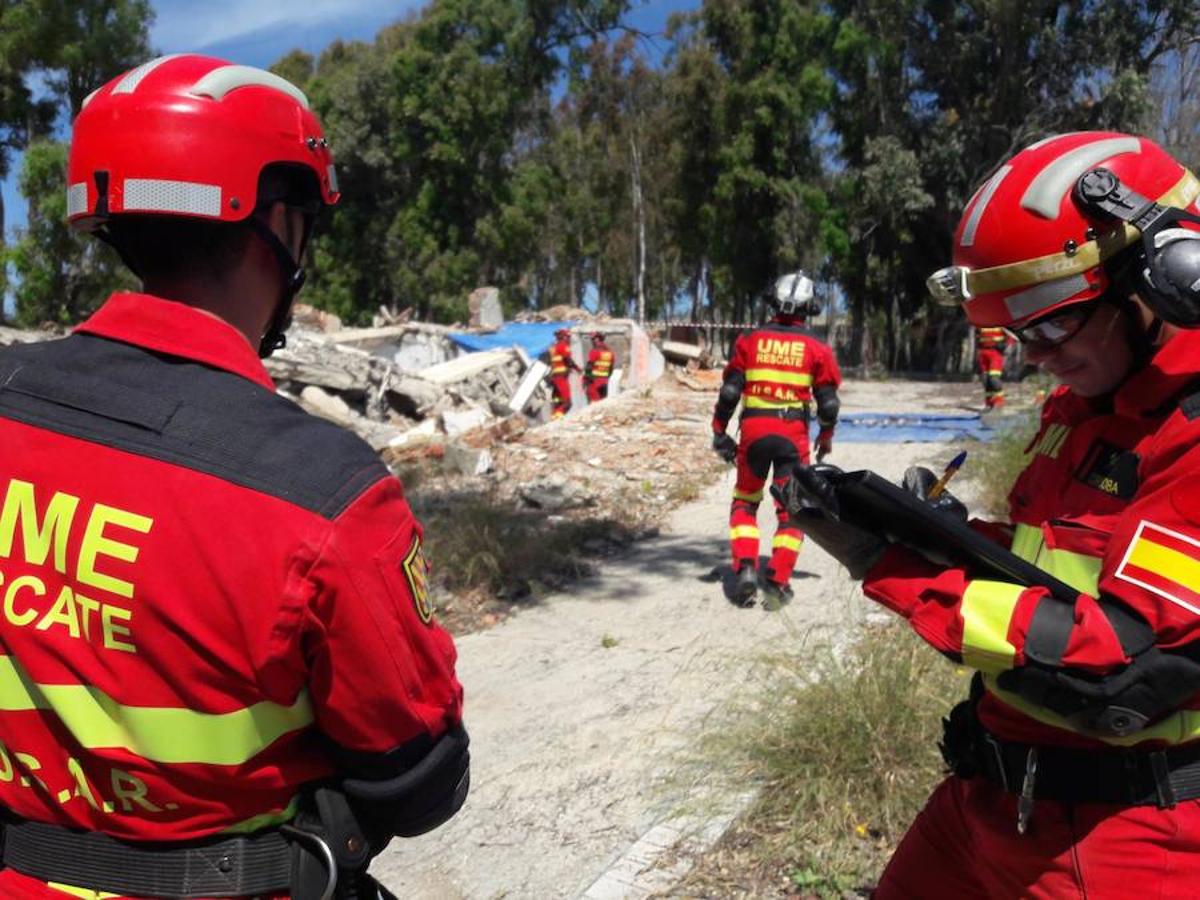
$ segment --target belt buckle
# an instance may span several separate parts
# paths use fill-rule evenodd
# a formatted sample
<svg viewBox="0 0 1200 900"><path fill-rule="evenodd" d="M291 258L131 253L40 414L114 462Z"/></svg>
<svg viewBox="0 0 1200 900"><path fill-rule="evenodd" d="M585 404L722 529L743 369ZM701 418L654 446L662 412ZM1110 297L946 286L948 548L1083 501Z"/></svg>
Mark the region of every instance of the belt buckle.
<svg viewBox="0 0 1200 900"><path fill-rule="evenodd" d="M301 842L307 843L316 850L327 870L327 882L317 900L332 900L338 884L338 869L335 857L328 843L318 835L290 825L281 825L280 831Z"/></svg>

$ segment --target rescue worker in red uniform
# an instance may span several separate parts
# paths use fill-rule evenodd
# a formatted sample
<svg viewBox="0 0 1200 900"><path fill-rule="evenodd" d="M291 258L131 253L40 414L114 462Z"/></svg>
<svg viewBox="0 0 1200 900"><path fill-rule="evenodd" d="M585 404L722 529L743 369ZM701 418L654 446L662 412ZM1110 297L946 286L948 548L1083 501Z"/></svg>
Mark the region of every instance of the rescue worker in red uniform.
<svg viewBox="0 0 1200 900"><path fill-rule="evenodd" d="M452 640L432 619L421 533L399 483L364 442L280 397L260 359L280 344L303 273L300 260L318 210L339 200L332 158L320 126L299 89L268 72L193 54L156 58L102 86L87 99L74 124L68 167L68 220L114 245L145 285L142 293L117 293L66 339L6 348L0 356L0 567L5 614L0 619L0 804L5 809L0 895L9 900L64 900L71 897L326 897L377 896L367 863L393 836L422 834L456 813L466 795L469 764Z"/></svg>
<svg viewBox="0 0 1200 900"><path fill-rule="evenodd" d="M726 369L712 419L713 449L728 462L736 462L737 473L730 514L732 564L736 579L734 600L742 606L752 606L759 588L758 560L760 539L757 515L768 473L776 485L784 484L796 466L810 462L809 426L814 400L820 428L816 443L819 459L830 453L840 404L837 392L842 377L831 349L803 326L806 318L819 312L811 280L801 272L779 278L772 301L777 312L767 325L739 336ZM776 503L777 524L768 569L763 575L764 608L775 610L790 601L792 594L789 583L804 536L780 504ZM740 400L740 439L736 442L727 434L728 424Z"/></svg>
<svg viewBox="0 0 1200 900"><path fill-rule="evenodd" d="M584 372L584 383L586 395L590 404L607 398L609 381L615 364L615 354L606 343L604 333L598 331L591 334L592 347L589 353Z"/></svg>
<svg viewBox="0 0 1200 900"><path fill-rule="evenodd" d="M1067 597L945 566L820 513L839 474L816 467L799 474L784 493L791 511L805 520L810 536L863 578L866 594L906 618L919 635L948 657L977 670L970 697L948 717L943 752L953 773L939 786L898 847L874 895L881 900L917 897L1195 897L1200 890L1200 578L1200 330L1200 295L1200 181L1146 137L1085 131L1041 140L1004 163L971 199L954 236L953 265L930 278L931 290L942 299L961 302L975 326L1004 326L1022 342L1028 359L1062 382L1043 407L1040 429L1027 448L1028 464L1009 493L1009 522L974 526L1068 585ZM804 513L803 497L819 510Z"/></svg>
<svg viewBox="0 0 1200 900"><path fill-rule="evenodd" d="M552 420L564 417L571 407L570 371L579 372L580 368L572 357L570 345L570 329L562 328L555 332L556 341L549 350L550 371L548 376L551 386L553 399Z"/></svg>
<svg viewBox="0 0 1200 900"><path fill-rule="evenodd" d="M985 397L985 407L989 410L1001 408L1006 403L1001 379L1003 371L1005 351L1008 345L1008 338L1003 328L996 326L988 326L976 328L976 356L977 366L983 380Z"/></svg>

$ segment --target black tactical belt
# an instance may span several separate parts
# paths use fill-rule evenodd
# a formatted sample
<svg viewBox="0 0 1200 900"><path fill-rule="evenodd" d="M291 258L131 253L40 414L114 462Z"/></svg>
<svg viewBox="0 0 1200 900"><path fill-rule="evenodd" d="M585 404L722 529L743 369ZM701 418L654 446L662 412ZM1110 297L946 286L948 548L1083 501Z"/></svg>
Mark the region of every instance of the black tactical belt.
<svg viewBox="0 0 1200 900"><path fill-rule="evenodd" d="M250 895L289 889L292 849L282 833L273 831L184 846L176 844L127 843L98 832L81 832L43 823L22 821L3 825L3 864L19 873L42 880L120 894L172 898Z"/></svg>
<svg viewBox="0 0 1200 900"><path fill-rule="evenodd" d="M769 417L791 421L795 420L807 422L811 416L808 406L794 408L778 409L745 409L741 414L742 419Z"/></svg>
<svg viewBox="0 0 1200 900"><path fill-rule="evenodd" d="M1111 750L1086 750L1008 742L989 734L979 723L970 700L962 702L945 721L943 755L953 772L963 777L980 776L1014 794L1027 795L1027 799L1045 799L1068 803L1096 803L1128 806L1151 805L1166 809L1184 800L1200 798L1200 741L1158 750L1115 749Z"/></svg>

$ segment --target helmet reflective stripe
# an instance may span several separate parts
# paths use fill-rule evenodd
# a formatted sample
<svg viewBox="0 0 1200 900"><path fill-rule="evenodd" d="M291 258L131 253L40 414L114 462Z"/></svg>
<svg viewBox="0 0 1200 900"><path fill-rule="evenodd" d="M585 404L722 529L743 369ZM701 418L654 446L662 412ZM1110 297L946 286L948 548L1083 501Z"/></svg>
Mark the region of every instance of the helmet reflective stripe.
<svg viewBox="0 0 1200 900"><path fill-rule="evenodd" d="M973 245L977 229L982 215L995 192L1005 177L1013 168L1009 165L1005 165L992 176L979 190L976 195L977 199L974 204L960 241L960 247L968 247Z"/></svg>
<svg viewBox="0 0 1200 900"><path fill-rule="evenodd" d="M1076 148L1060 156L1046 166L1030 184L1023 195L1020 204L1025 209L1052 220L1058 217L1063 198L1069 194L1075 182L1084 172L1117 155L1141 152L1140 140L1135 137L1101 139Z"/></svg>
<svg viewBox="0 0 1200 900"><path fill-rule="evenodd" d="M1005 298L1005 303L1012 320L1017 321L1034 315L1042 310L1078 293L1088 288L1089 282L1081 273L1067 278L1044 282Z"/></svg>
<svg viewBox="0 0 1200 900"><path fill-rule="evenodd" d="M181 55L182 54L172 54L159 57L149 61L128 72L113 89L113 93L133 93L141 82L148 74L161 65ZM95 91L88 99L96 93Z"/></svg>
<svg viewBox="0 0 1200 900"><path fill-rule="evenodd" d="M67 194L67 211L68 215L76 215L88 212L88 192L86 182L79 182L68 187Z"/></svg>
<svg viewBox="0 0 1200 900"><path fill-rule="evenodd" d="M174 212L189 215L219 217L221 210L221 189L219 185L209 185L180 181L153 179L126 179L124 183L123 210L127 212Z"/></svg>
<svg viewBox="0 0 1200 900"><path fill-rule="evenodd" d="M241 87L256 86L271 88L286 93L307 109L309 105L306 95L297 87L282 77L255 67L236 65L228 65L209 72L192 86L188 93L200 96L205 96L218 101L231 91Z"/></svg>
<svg viewBox="0 0 1200 900"><path fill-rule="evenodd" d="M1050 143L1061 139L1071 137L1075 135L1086 133L1081 131L1073 131L1071 132L1061 133L1048 136L1028 146L1025 150L1034 150Z"/></svg>
<svg viewBox="0 0 1200 900"><path fill-rule="evenodd" d="M335 166L333 164L329 164L326 168L329 181L329 189L331 193L339 193L339 189Z"/></svg>

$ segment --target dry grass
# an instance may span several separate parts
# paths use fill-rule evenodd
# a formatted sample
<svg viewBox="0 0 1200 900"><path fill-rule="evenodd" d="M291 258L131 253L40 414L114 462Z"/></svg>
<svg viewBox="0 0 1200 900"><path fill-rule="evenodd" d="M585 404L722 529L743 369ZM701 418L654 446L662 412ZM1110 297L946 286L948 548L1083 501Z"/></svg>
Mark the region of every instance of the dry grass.
<svg viewBox="0 0 1200 900"><path fill-rule="evenodd" d="M1016 479L1027 463L1025 450L1036 433L1039 422L1039 409L1032 408L1016 414L1009 427L994 440L984 445L979 452L980 460L972 462L972 470L980 486L978 514L989 518L1006 519L1008 510L1007 495Z"/></svg>
<svg viewBox="0 0 1200 900"><path fill-rule="evenodd" d="M899 623L869 630L856 646L840 657L829 651L770 660L775 677L767 699L737 712L705 746L715 765L733 768L744 782L759 785L759 799L737 825L670 895L690 897L854 897L871 886L901 835L943 773L938 747L941 717L967 692L968 672L945 661Z"/></svg>

